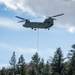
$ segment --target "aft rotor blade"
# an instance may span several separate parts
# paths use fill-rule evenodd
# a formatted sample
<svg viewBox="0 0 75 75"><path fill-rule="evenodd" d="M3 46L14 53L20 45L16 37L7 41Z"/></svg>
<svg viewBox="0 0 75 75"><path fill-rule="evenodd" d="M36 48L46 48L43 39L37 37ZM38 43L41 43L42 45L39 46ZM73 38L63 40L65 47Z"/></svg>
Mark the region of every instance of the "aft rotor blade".
<svg viewBox="0 0 75 75"><path fill-rule="evenodd" d="M55 20L57 19L53 18L51 19Z"/></svg>
<svg viewBox="0 0 75 75"><path fill-rule="evenodd" d="M20 19L25 19L23 18L18 16L14 16Z"/></svg>
<svg viewBox="0 0 75 75"><path fill-rule="evenodd" d="M51 17L56 17L64 15L63 13L61 14L59 14Z"/></svg>

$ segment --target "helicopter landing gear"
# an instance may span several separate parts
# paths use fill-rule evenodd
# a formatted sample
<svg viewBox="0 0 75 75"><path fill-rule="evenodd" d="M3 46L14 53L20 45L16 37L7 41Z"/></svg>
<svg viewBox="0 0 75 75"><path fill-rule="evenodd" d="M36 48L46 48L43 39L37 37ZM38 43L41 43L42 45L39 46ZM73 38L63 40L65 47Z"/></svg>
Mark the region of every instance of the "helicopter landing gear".
<svg viewBox="0 0 75 75"><path fill-rule="evenodd" d="M36 30L35 28L34 30Z"/></svg>
<svg viewBox="0 0 75 75"><path fill-rule="evenodd" d="M34 29L32 28L31 28L32 30Z"/></svg>

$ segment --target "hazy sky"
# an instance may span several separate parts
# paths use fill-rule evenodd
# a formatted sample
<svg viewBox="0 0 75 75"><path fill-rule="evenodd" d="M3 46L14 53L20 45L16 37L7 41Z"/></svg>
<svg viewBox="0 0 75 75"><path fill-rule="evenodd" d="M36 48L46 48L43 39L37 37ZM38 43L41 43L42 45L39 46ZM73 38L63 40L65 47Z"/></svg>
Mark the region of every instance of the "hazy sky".
<svg viewBox="0 0 75 75"><path fill-rule="evenodd" d="M45 62L51 56L53 56L53 54L58 47L62 47L61 48L65 57L67 54L69 49L70 51L72 44L75 44L75 12L75 0L0 0L0 67L4 66L8 66L6 65L9 64L9 61L12 55L13 51L17 52L16 53L16 58L18 59L21 54L23 54L26 62L28 62L30 61L32 56L34 55L37 50L37 36L38 30L35 31L30 29L24 28L22 25L25 23L16 23L20 20L15 17L17 15L23 17L32 21L44 21L47 16L53 16L62 13L66 14L65 15L58 17L55 18L58 20L54 21L54 26L50 28L50 30L45 29L39 30L39 45L38 52L40 57L45 59Z"/></svg>

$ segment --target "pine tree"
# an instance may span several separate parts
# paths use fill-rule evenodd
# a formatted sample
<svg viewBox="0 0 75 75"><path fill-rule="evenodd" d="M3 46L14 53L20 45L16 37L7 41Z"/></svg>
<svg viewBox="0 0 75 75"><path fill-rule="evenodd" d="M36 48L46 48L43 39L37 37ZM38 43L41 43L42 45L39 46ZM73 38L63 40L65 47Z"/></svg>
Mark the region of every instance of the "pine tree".
<svg viewBox="0 0 75 75"><path fill-rule="evenodd" d="M54 74L61 75L62 74L63 68L63 61L64 61L62 52L60 46L58 49L57 47L56 53L55 51L54 57L51 64L52 71L52 75L53 74L56 75Z"/></svg>
<svg viewBox="0 0 75 75"><path fill-rule="evenodd" d="M39 75L44 75L44 70L45 64L44 63L44 59L42 58L39 64L39 69L38 67Z"/></svg>
<svg viewBox="0 0 75 75"><path fill-rule="evenodd" d="M26 73L25 64L25 60L23 56L24 55L21 55L18 62L17 68L19 72L18 73L22 74L20 75L25 75Z"/></svg>
<svg viewBox="0 0 75 75"><path fill-rule="evenodd" d="M37 52L33 55L31 63L32 62L35 66L37 68L40 61L40 58Z"/></svg>
<svg viewBox="0 0 75 75"><path fill-rule="evenodd" d="M44 71L44 75L51 75L50 66L49 60L48 62L47 60Z"/></svg>
<svg viewBox="0 0 75 75"><path fill-rule="evenodd" d="M32 75L37 75L37 71L35 67L33 67L35 66L30 64L31 67L29 67L29 73L27 74Z"/></svg>
<svg viewBox="0 0 75 75"><path fill-rule="evenodd" d="M68 75L75 75L75 44L73 44L72 47L74 49L70 50L70 52L68 53L69 63L69 68Z"/></svg>
<svg viewBox="0 0 75 75"><path fill-rule="evenodd" d="M6 72L5 74L6 70L4 66L1 71L1 75L6 75Z"/></svg>
<svg viewBox="0 0 75 75"><path fill-rule="evenodd" d="M11 66L12 71L13 69L13 74L15 74L16 65L16 61L15 52L13 52L13 54L9 62Z"/></svg>
<svg viewBox="0 0 75 75"><path fill-rule="evenodd" d="M31 74L35 75L39 74L38 71L39 64L40 60L40 58L37 52L32 56L32 59L30 63L30 67L31 65L29 72L30 75L33 75Z"/></svg>

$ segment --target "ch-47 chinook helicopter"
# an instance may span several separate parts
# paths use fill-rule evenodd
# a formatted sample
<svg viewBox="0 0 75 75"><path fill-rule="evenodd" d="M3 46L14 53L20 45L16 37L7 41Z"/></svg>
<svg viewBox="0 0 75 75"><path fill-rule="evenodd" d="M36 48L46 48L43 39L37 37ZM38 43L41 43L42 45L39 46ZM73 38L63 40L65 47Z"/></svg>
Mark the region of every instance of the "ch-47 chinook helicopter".
<svg viewBox="0 0 75 75"><path fill-rule="evenodd" d="M60 14L46 18L43 22L31 22L27 19L17 16L16 17L23 20L18 22L18 23L22 22L26 22L23 24L24 27L34 29L36 30L37 28L40 29L38 28L44 29L48 29L49 31L49 28L53 26L54 22L54 20L57 20L53 17L57 17L65 14L62 14L64 13Z"/></svg>

